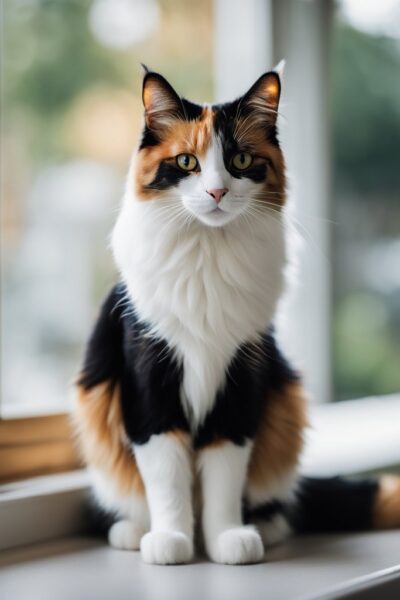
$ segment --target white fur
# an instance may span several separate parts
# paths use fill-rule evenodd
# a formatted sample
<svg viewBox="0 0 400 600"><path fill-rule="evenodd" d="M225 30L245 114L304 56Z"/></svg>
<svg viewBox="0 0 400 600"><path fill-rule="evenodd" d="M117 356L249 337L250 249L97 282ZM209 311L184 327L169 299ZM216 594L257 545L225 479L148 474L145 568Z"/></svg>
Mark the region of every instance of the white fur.
<svg viewBox="0 0 400 600"><path fill-rule="evenodd" d="M261 561L264 551L260 536L254 528L242 524L242 500L251 446L250 442L243 446L239 446L227 441L223 446L209 447L200 453L198 461L203 499L202 523L205 545L209 556L216 562L230 564L239 564Z"/></svg>
<svg viewBox="0 0 400 600"><path fill-rule="evenodd" d="M143 537L140 544L141 554L143 561L150 564L180 564L189 562L193 556L193 542L188 536L181 532L169 531L152 531Z"/></svg>
<svg viewBox="0 0 400 600"><path fill-rule="evenodd" d="M242 526L237 528L230 528L221 532L214 541L212 545L209 549L209 554L213 561L218 563L235 565L240 564L248 564L260 562L263 558L264 554L264 547L260 536L254 527L250 526Z"/></svg>
<svg viewBox="0 0 400 600"><path fill-rule="evenodd" d="M272 70L278 74L280 79L282 80L284 73L286 65L286 60L282 58Z"/></svg>
<svg viewBox="0 0 400 600"><path fill-rule="evenodd" d="M247 179L234 179L224 167L222 148L220 140L214 136L204 158L201 162L201 173L195 178L183 179L178 186L182 196L182 202L189 212L206 225L213 227L220 227L230 222L241 214L246 208L248 199L243 198L243 193L248 195L258 190L259 185ZM229 192L225 194L219 204L206 190L227 188Z"/></svg>
<svg viewBox="0 0 400 600"><path fill-rule="evenodd" d="M273 319L277 303L283 288L286 257L283 215L271 214L268 210L250 213L252 195L259 186L244 178L239 180L231 177L221 164L221 153L216 142L210 149L199 175L191 175L183 181L180 188L161 200L139 202L132 194L133 185L130 178L120 215L113 232L112 243L115 259L139 317L150 324L152 335L166 339L184 368L182 391L182 401L193 428L197 427L212 408L218 390L224 385L227 369L239 345L257 339ZM230 189L220 202L221 209L229 213L229 222L223 224L220 216L208 214L207 219L215 220L213 228L204 224L204 214L216 203L205 190L221 186Z"/></svg>
<svg viewBox="0 0 400 600"><path fill-rule="evenodd" d="M141 543L142 558L145 562L157 564L171 564L189 561L193 555L193 522L192 499L192 466L188 450L182 443L173 436L165 434L152 436L146 444L134 446L135 457L146 489L146 495L151 517L151 531L142 538Z"/></svg>

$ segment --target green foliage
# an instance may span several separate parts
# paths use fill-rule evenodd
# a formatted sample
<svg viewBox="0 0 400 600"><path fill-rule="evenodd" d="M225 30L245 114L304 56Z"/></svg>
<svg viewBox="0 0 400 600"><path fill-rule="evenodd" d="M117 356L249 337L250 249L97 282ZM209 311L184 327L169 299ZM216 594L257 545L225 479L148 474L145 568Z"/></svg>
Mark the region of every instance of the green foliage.
<svg viewBox="0 0 400 600"><path fill-rule="evenodd" d="M396 329L393 316L385 298L368 290L350 291L337 306L334 327L334 356L336 391L338 399L353 398L364 396L385 394L400 389L400 374L399 363L400 351L399 342L396 338Z"/></svg>
<svg viewBox="0 0 400 600"><path fill-rule="evenodd" d="M6 41L5 79L8 100L14 105L24 106L42 117L47 117L64 111L74 97L84 89L97 82L106 83L122 82L122 77L118 67L118 62L112 54L95 41L88 28L87 15L90 4L89 0L38 0L30 4L30 14L25 17L23 10L23 3L8 0L5 5ZM28 50L29 56L23 56Z"/></svg>
<svg viewBox="0 0 400 600"><path fill-rule="evenodd" d="M333 137L334 196L333 215L339 226L333 230L333 244L335 263L333 322L333 356L335 396L340 399L396 392L400 387L400 335L399 331L400 309L394 286L387 288L385 282L391 275L391 267L382 263L380 273L376 264L369 266L365 248L394 248L392 241L397 238L400 215L399 195L400 185L399 155L400 151L400 51L399 42L393 39L372 36L353 29L337 21L335 25L333 52ZM374 269L374 285L366 275L369 269ZM394 253L392 269L396 269L397 258Z"/></svg>
<svg viewBox="0 0 400 600"><path fill-rule="evenodd" d="M336 175L339 186L344 186L364 192L398 192L400 185L399 155L400 147L400 54L398 41L387 38L376 38L337 22L335 30L334 41L335 50L333 68L333 146Z"/></svg>

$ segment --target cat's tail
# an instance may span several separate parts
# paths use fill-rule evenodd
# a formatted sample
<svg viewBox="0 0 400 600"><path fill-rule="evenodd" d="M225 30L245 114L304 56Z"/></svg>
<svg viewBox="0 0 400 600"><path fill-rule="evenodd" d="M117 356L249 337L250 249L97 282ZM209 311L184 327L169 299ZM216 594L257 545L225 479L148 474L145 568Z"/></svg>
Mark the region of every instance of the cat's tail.
<svg viewBox="0 0 400 600"><path fill-rule="evenodd" d="M312 532L357 531L372 529L389 529L400 528L400 476L384 475L376 479L346 479L341 477L323 478L314 478L304 477L300 479L296 495L296 501L289 511L287 516L293 529L300 532Z"/></svg>

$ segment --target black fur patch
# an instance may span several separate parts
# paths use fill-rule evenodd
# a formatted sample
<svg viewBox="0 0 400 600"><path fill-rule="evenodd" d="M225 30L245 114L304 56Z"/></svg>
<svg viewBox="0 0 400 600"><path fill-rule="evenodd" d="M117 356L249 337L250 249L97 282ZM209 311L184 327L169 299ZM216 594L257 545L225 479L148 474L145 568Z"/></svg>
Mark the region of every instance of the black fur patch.
<svg viewBox="0 0 400 600"><path fill-rule="evenodd" d="M122 377L121 396L122 408L126 432L131 440L137 444L142 444L147 442L151 435L178 429L189 432L189 426L180 401L180 390L182 379L182 367L177 362L167 344L163 340L156 341L146 336L146 328L137 321L132 319L130 323L126 323L125 348L125 362L126 366Z"/></svg>
<svg viewBox="0 0 400 600"><path fill-rule="evenodd" d="M262 338L259 349L246 346L240 348L227 370L227 379L224 388L218 392L214 407L207 417L195 436L194 443L195 447L200 448L220 439L226 439L242 446L247 440L254 437L263 410L271 393L283 388L287 383L297 381L299 376L290 366L277 347L272 328Z"/></svg>
<svg viewBox="0 0 400 600"><path fill-rule="evenodd" d="M150 147L158 145L160 143L160 139L158 137L155 132L146 125L145 125L143 130L142 135L141 141L139 147L139 151L147 147Z"/></svg>
<svg viewBox="0 0 400 600"><path fill-rule="evenodd" d="M260 183L266 179L267 165L266 163L253 166L243 172L232 167L232 158L237 152L248 151L252 154L252 149L243 144L239 146L235 137L235 129L237 116L240 112L243 116L247 115L246 109L240 106L240 99L230 103L213 106L214 114L214 129L221 142L225 167L232 176L236 178L247 178L252 180L257 183ZM265 139L271 143L278 145L276 137L276 126L266 123L264 127Z"/></svg>
<svg viewBox="0 0 400 600"><path fill-rule="evenodd" d="M117 517L107 510L101 508L92 495L87 494L86 501L83 505L81 517L83 528L82 532L91 536L95 536L107 540L107 534L110 528L116 521Z"/></svg>
<svg viewBox="0 0 400 600"><path fill-rule="evenodd" d="M104 303L99 317L89 342L83 369L78 383L88 390L104 381L120 382L122 410L126 432L132 441L139 444L147 442L151 435L175 429L188 430L188 424L182 409L180 399L180 388L182 377L182 369L177 363L166 343L162 341L154 341L148 334L148 327L136 318L132 304L126 297L126 291L124 285L117 285L111 292Z"/></svg>
<svg viewBox="0 0 400 600"><path fill-rule="evenodd" d="M246 523L254 522L256 520L269 521L273 517L278 514L285 514L285 507L283 503L277 500L272 500L254 508L250 508L245 505L244 510L244 518Z"/></svg>
<svg viewBox="0 0 400 600"><path fill-rule="evenodd" d="M184 110L184 119L188 121L193 121L201 118L202 114L203 114L203 110L202 106L185 99L186 98L181 98L182 105Z"/></svg>
<svg viewBox="0 0 400 600"><path fill-rule="evenodd" d="M154 179L151 183L146 186L146 189L165 190L178 185L181 180L191 175L191 171L184 171L176 166L170 163L164 161L159 164L156 175Z"/></svg>
<svg viewBox="0 0 400 600"><path fill-rule="evenodd" d="M78 382L84 389L88 390L105 381L117 381L120 377L124 361L122 341L123 337L123 328L122 315L124 310L125 296L125 287L121 284L114 287L104 301L96 323L89 340L86 351L83 366Z"/></svg>
<svg viewBox="0 0 400 600"><path fill-rule="evenodd" d="M155 340L149 336L147 325L137 319L133 305L127 300L124 286L119 285L113 289L104 304L90 340L81 377L79 382L86 390L104 381L118 381L121 389L122 412L126 431L130 439L137 444L146 443L151 435L177 429L189 431L189 424L181 405L180 392L183 375L182 367L164 340ZM291 381L297 380L297 376L278 349L271 329L262 338L261 348L255 350L247 346L239 349L230 367L225 388L218 393L214 407L193 439L194 446L199 448L219 439L226 439L240 445L255 434L261 410L271 393ZM249 358L251 351L255 356Z"/></svg>
<svg viewBox="0 0 400 600"><path fill-rule="evenodd" d="M296 530L302 532L323 532L354 531L370 529L372 522L372 515L374 499L378 490L378 482L370 479L356 480L348 480L340 477L324 478L309 478L305 477L301 479L297 494L295 505L291 507L287 515L292 526Z"/></svg>

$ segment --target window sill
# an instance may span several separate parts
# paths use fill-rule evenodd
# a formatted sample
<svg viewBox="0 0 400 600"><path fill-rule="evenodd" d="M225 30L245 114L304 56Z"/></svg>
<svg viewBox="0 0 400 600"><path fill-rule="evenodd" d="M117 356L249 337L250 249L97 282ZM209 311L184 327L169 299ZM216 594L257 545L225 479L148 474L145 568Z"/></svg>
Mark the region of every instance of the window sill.
<svg viewBox="0 0 400 600"><path fill-rule="evenodd" d="M0 486L0 523L1 527L0 550L6 549L77 534L84 530L84 509L89 490L89 479L87 473L83 470L30 479Z"/></svg>
<svg viewBox="0 0 400 600"><path fill-rule="evenodd" d="M340 474L347 475L380 471L384 469L396 470L400 469L400 437L399 433L400 413L400 394L388 395L325 405L311 405L310 410L310 426L306 438L306 446L301 465L301 471L307 474L317 476L327 476Z"/></svg>
<svg viewBox="0 0 400 600"><path fill-rule="evenodd" d="M348 475L386 469L397 470L400 464L400 438L399 433L400 413L400 395L352 401L338 404L310 406L310 428L307 435L306 448L300 470L306 474L321 476L340 474ZM2 534L0 541L0 550L76 534L85 530L83 517L85 502L89 493L89 476L82 470L21 481L0 486L0 519Z"/></svg>

